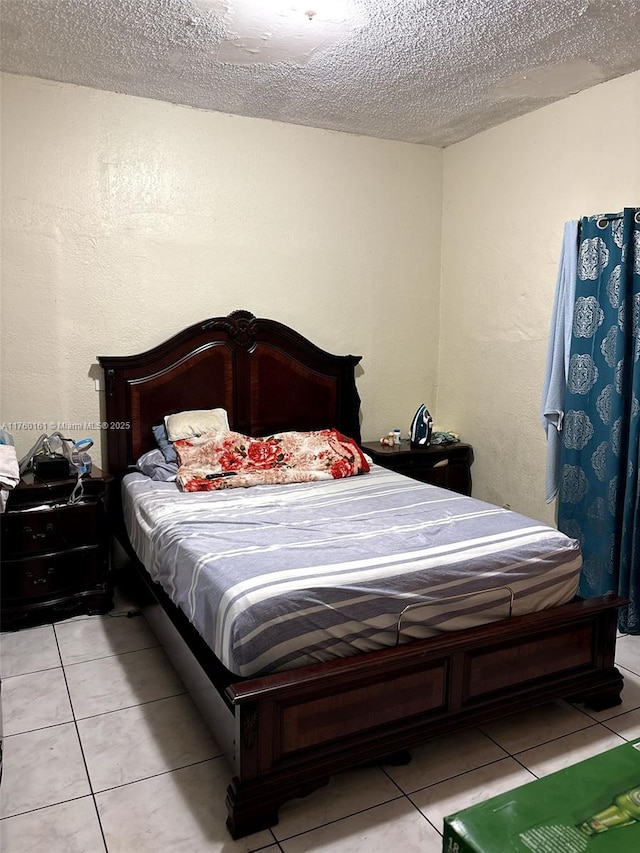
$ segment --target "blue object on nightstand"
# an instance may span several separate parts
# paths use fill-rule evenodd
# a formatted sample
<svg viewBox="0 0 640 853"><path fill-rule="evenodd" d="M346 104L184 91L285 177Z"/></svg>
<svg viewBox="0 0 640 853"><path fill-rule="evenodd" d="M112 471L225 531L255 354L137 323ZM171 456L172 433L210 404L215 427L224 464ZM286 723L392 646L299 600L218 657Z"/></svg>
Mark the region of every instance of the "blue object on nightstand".
<svg viewBox="0 0 640 853"><path fill-rule="evenodd" d="M412 421L410 429L410 441L411 447L427 446L430 442L433 425L433 420L424 403L418 409Z"/></svg>

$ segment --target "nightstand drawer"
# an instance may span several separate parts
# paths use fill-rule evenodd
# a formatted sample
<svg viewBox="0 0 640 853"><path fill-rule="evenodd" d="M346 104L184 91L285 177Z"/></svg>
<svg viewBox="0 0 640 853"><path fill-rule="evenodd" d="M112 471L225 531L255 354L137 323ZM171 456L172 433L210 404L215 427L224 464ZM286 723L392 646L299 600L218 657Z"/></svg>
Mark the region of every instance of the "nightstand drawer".
<svg viewBox="0 0 640 853"><path fill-rule="evenodd" d="M426 467L420 466L402 473L422 482L443 488L451 489L455 490L452 484L451 475L451 467L448 462L431 467Z"/></svg>
<svg viewBox="0 0 640 853"><path fill-rule="evenodd" d="M31 554L46 553L79 547L85 545L94 545L98 540L98 515L95 504L86 502L72 505L60 505L38 510L18 512L6 512L1 519L3 559L20 558Z"/></svg>
<svg viewBox="0 0 640 853"><path fill-rule="evenodd" d="M3 561L2 591L3 605L9 605L11 599L30 600L41 598L50 599L57 594L64 595L94 588L100 575L104 575L106 558L104 550L94 546L67 552L40 556L27 559Z"/></svg>
<svg viewBox="0 0 640 853"><path fill-rule="evenodd" d="M397 455L389 465L394 470L403 473L412 474L416 472L429 471L437 471L447 467L450 461L446 458L442 459L430 459L426 458L422 455L408 453L404 455Z"/></svg>
<svg viewBox="0 0 640 853"><path fill-rule="evenodd" d="M448 445L435 445L413 448L407 442L391 447L372 442L365 442L361 446L364 451L370 454L375 463L419 481L468 495L471 495L471 480L470 467L473 461L473 451L470 445L459 443Z"/></svg>

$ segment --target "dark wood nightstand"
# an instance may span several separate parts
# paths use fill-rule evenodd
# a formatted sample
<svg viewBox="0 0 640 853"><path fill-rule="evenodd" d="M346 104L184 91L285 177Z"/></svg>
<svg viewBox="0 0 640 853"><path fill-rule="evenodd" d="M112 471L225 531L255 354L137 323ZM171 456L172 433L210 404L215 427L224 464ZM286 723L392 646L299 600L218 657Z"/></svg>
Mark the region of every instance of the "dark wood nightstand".
<svg viewBox="0 0 640 853"><path fill-rule="evenodd" d="M91 475L83 477L83 494L81 500L73 504L68 502L76 482L76 478L44 482L27 473L9 496L5 513L0 516L2 550L0 562L2 595L0 616L3 630L65 618L80 613L104 613L112 607L113 597L109 574L110 532L108 503L110 486L113 478L94 468Z"/></svg>
<svg viewBox="0 0 640 853"><path fill-rule="evenodd" d="M473 450L470 445L461 443L412 448L406 439L400 445L390 446L382 445L378 442L366 442L360 445L364 451L371 456L375 463L420 481L452 490L467 495L471 495L471 475L470 468L473 461Z"/></svg>

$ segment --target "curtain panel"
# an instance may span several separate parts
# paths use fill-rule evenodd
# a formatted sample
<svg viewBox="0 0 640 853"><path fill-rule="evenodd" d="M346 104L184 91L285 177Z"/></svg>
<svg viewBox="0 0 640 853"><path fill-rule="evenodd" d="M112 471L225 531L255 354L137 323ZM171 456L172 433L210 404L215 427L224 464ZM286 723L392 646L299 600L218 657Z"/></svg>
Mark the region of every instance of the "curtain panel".
<svg viewBox="0 0 640 853"><path fill-rule="evenodd" d="M613 591L629 599L628 606L621 610L619 630L640 634L640 481L638 476L640 433L640 208L627 208L620 214L586 217L580 221L574 309L561 445L558 502L558 528L580 541L584 560L579 592L586 599Z"/></svg>

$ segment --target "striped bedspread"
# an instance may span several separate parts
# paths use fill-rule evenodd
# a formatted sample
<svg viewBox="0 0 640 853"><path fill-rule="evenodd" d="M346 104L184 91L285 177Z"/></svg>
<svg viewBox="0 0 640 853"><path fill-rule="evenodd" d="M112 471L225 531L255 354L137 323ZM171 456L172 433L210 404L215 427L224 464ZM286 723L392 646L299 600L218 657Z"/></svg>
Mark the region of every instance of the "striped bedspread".
<svg viewBox="0 0 640 853"><path fill-rule="evenodd" d="M502 508L415 481L374 465L368 475L337 480L211 492L181 493L173 483L156 482L137 472L126 476L123 485L126 524L132 544L153 579L159 582L228 669L240 676L259 675L391 646L403 642L552 607L570 600L576 592L581 561L578 543L552 528Z"/></svg>

